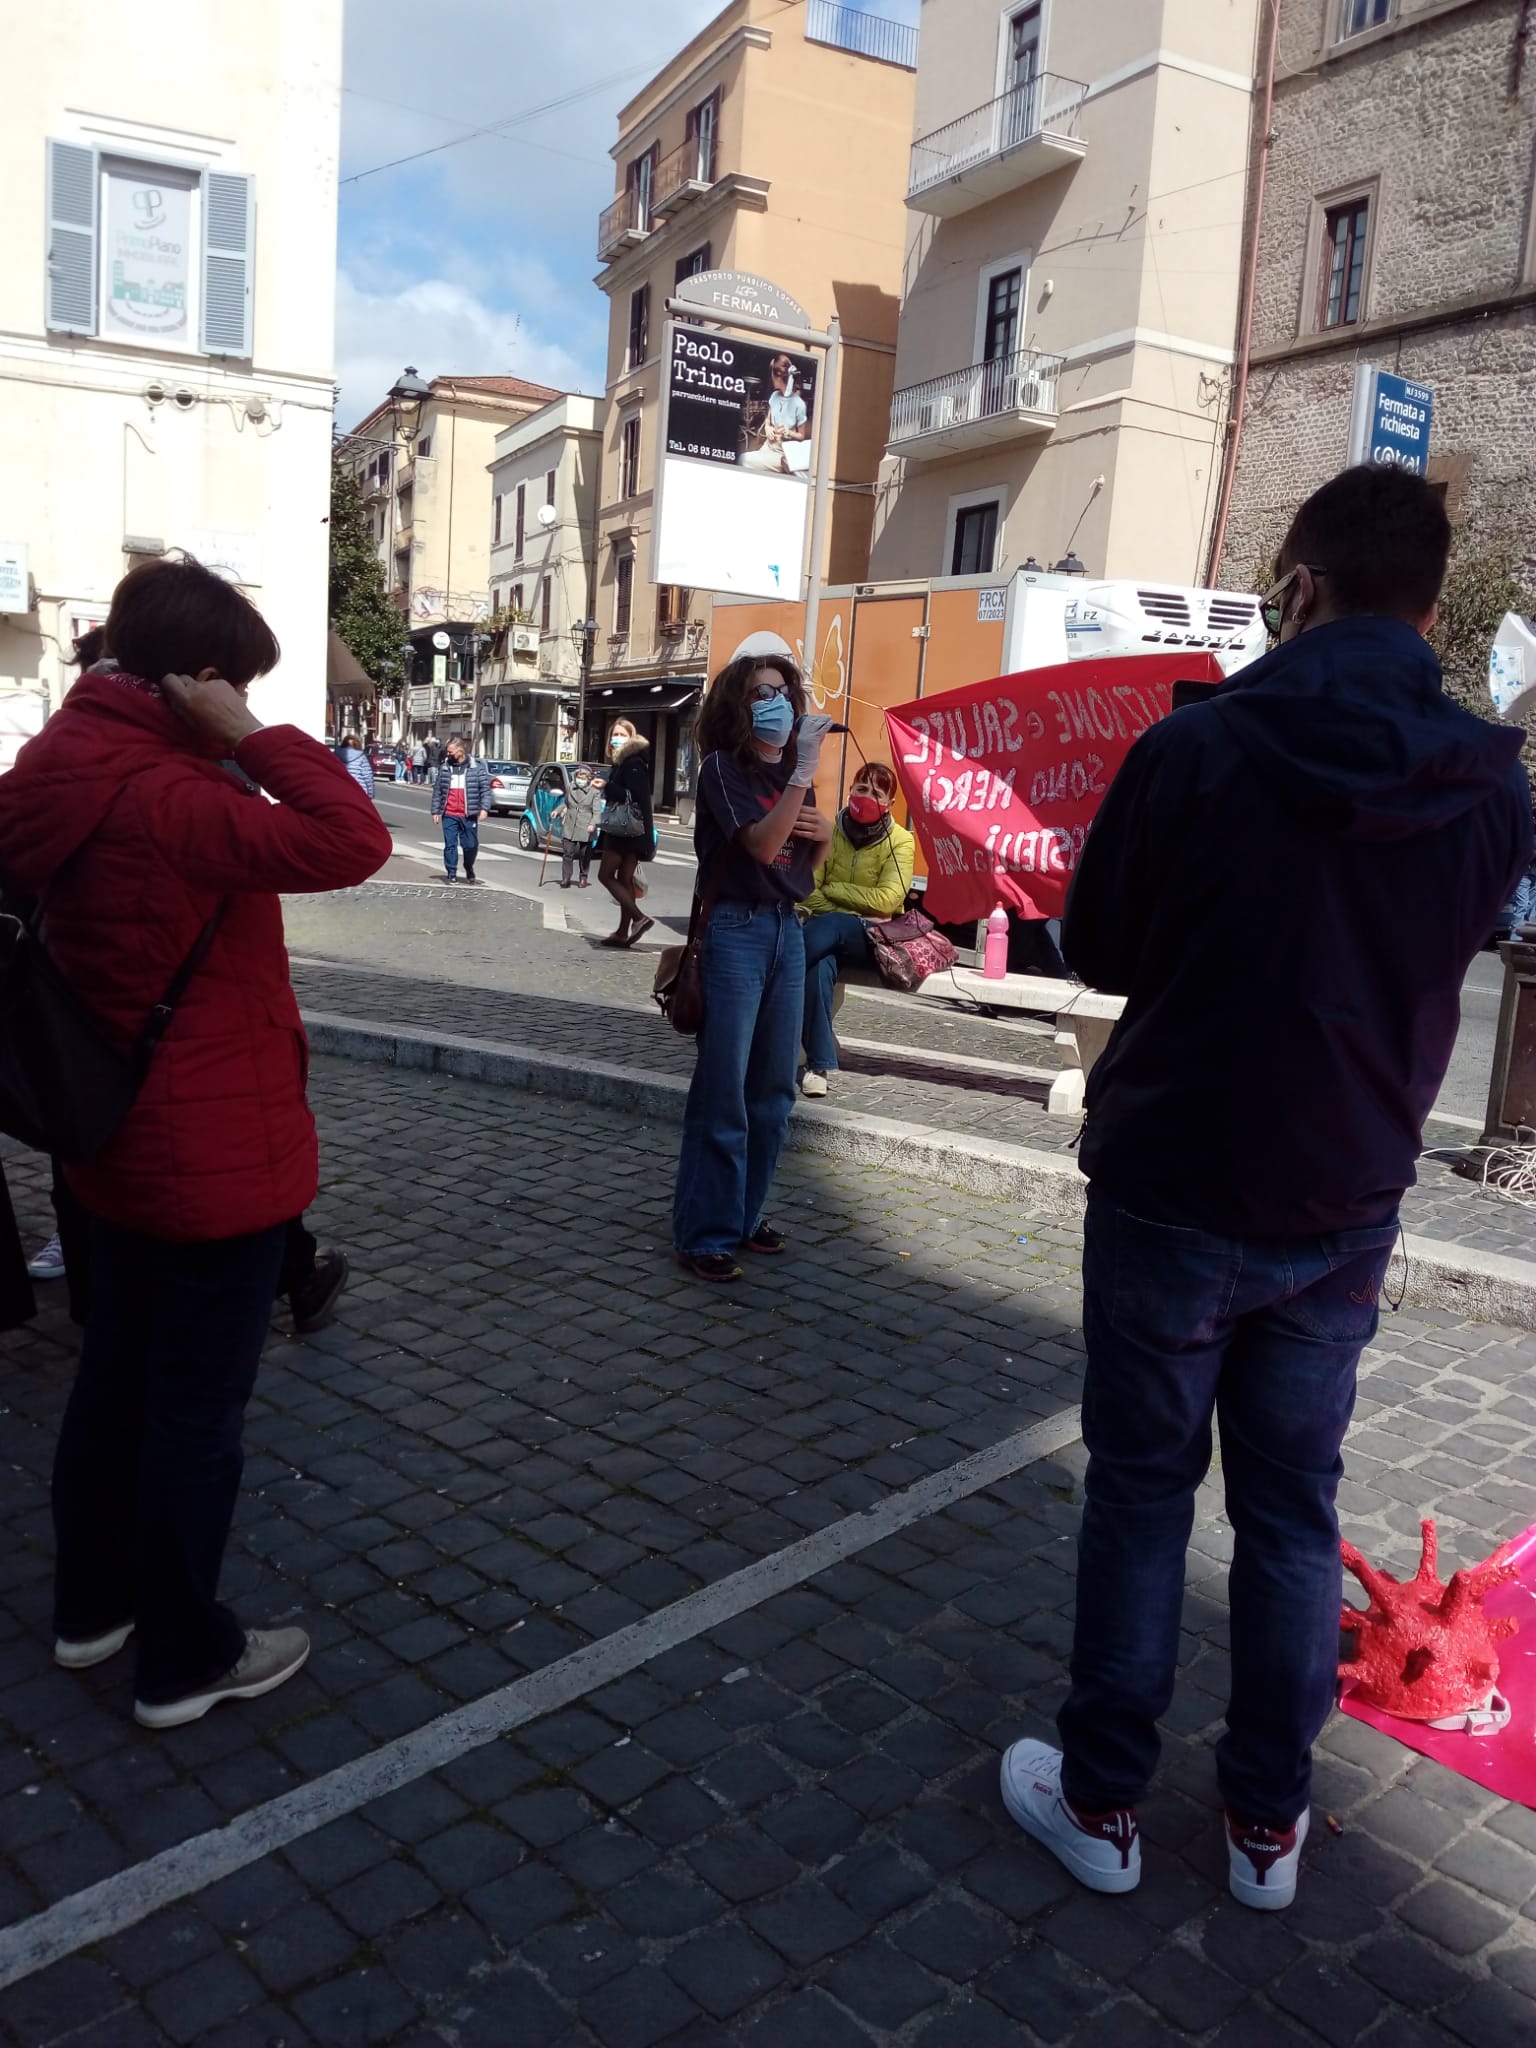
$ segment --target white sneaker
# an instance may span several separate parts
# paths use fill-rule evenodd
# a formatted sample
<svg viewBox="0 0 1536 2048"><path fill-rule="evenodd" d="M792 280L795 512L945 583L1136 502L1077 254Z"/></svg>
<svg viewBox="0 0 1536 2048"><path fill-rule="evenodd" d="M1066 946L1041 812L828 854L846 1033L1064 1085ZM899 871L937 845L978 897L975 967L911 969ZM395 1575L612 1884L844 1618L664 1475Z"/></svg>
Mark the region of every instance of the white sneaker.
<svg viewBox="0 0 1536 2048"><path fill-rule="evenodd" d="M204 1689L168 1703L135 1702L135 1718L141 1726L160 1729L183 1725L202 1717L224 1699L251 1699L272 1691L295 1675L307 1660L311 1643L302 1629L284 1628L271 1631L248 1630L243 1655L230 1672Z"/></svg>
<svg viewBox="0 0 1536 2048"><path fill-rule="evenodd" d="M1119 1809L1098 1815L1081 1816L1061 1797L1061 1752L1042 1742L1025 1740L1014 1743L1003 1755L1000 1769L1001 1793L1008 1812L1021 1827L1043 1844L1081 1884L1103 1893L1123 1893L1136 1887L1141 1874L1139 1831L1134 1809Z"/></svg>
<svg viewBox="0 0 1536 2048"><path fill-rule="evenodd" d="M65 1278L66 1269L59 1236L55 1233L28 1262L27 1271L30 1278L37 1280L53 1280Z"/></svg>
<svg viewBox="0 0 1536 2048"><path fill-rule="evenodd" d="M1226 1813L1230 1891L1240 1903L1258 1910L1280 1911L1292 1904L1297 1888L1300 1853L1309 1831L1309 1810L1304 1810L1292 1828L1284 1831L1245 1824Z"/></svg>
<svg viewBox="0 0 1536 2048"><path fill-rule="evenodd" d="M83 1670L108 1660L122 1649L133 1632L134 1623L129 1621L90 1639L69 1639L58 1637L55 1644L55 1663L64 1669Z"/></svg>
<svg viewBox="0 0 1536 2048"><path fill-rule="evenodd" d="M802 1094L807 1097L825 1097L828 1092L828 1082L825 1073L808 1069L803 1075L801 1085Z"/></svg>

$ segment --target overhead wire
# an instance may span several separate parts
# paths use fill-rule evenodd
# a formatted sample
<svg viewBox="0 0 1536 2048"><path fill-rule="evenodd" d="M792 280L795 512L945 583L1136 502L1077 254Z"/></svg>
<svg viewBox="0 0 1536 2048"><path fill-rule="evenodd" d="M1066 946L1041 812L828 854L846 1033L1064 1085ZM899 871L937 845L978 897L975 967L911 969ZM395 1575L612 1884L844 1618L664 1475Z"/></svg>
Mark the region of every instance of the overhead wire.
<svg viewBox="0 0 1536 2048"><path fill-rule="evenodd" d="M353 184L384 171L422 160L473 140L491 136L504 136L506 130L522 122L565 108L638 74L655 70L657 66L653 60L646 60L505 117L498 121L467 130L442 142L369 167L340 179L341 186Z"/></svg>

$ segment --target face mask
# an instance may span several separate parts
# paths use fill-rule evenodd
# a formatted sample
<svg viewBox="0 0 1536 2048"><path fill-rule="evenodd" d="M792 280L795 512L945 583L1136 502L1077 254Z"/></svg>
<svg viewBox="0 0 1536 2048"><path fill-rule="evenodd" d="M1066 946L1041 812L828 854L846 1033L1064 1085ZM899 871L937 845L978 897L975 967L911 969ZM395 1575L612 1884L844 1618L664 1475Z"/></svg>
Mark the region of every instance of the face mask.
<svg viewBox="0 0 1536 2048"><path fill-rule="evenodd" d="M621 750L625 743L622 738L616 737L611 740L609 749L611 753L616 754Z"/></svg>
<svg viewBox="0 0 1536 2048"><path fill-rule="evenodd" d="M777 694L752 703L752 723L755 736L766 743L779 747L787 740L795 722L794 709L786 696Z"/></svg>
<svg viewBox="0 0 1536 2048"><path fill-rule="evenodd" d="M879 798L864 792L856 792L849 797L847 808L850 816L859 825L869 825L877 822L884 813L886 807Z"/></svg>

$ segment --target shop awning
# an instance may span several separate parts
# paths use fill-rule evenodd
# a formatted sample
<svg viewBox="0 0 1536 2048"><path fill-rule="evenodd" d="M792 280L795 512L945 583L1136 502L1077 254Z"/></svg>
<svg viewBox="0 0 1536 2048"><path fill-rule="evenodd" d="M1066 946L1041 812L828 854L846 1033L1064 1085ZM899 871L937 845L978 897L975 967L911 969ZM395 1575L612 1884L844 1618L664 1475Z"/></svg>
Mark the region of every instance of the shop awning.
<svg viewBox="0 0 1536 2048"><path fill-rule="evenodd" d="M326 682L328 695L335 700L373 702L378 696L377 686L336 632L329 629L327 638Z"/></svg>
<svg viewBox="0 0 1536 2048"><path fill-rule="evenodd" d="M587 696L589 709L632 709L637 711L670 712L679 710L692 704L704 686L705 677L674 677L662 682L624 682L609 685L589 681Z"/></svg>

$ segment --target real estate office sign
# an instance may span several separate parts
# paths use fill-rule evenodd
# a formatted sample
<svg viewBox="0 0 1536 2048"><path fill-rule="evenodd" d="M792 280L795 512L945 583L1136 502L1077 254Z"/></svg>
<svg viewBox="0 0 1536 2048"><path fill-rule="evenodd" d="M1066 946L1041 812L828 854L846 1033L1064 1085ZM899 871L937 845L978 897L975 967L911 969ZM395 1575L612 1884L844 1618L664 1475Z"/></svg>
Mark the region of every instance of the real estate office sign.
<svg viewBox="0 0 1536 2048"><path fill-rule="evenodd" d="M1362 363L1357 366L1351 417L1350 462L1390 464L1422 476L1426 474L1433 409L1432 389Z"/></svg>
<svg viewBox="0 0 1536 2048"><path fill-rule="evenodd" d="M802 590L815 448L821 360L802 349L729 331L733 314L751 319L755 328L782 321L787 345L810 327L802 308L763 279L716 271L680 281L677 296L697 305L712 325L694 325L691 318L669 321L666 331L654 576L657 582L748 596L796 598Z"/></svg>

